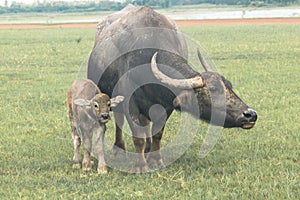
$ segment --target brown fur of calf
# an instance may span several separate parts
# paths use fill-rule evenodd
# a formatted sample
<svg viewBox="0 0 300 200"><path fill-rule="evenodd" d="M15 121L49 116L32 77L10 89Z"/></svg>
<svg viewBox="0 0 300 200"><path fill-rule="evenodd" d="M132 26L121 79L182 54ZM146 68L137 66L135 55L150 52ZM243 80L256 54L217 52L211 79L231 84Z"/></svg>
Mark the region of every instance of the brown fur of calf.
<svg viewBox="0 0 300 200"><path fill-rule="evenodd" d="M106 165L104 157L103 146L103 142L104 136L106 129L106 124L110 119L109 112L111 107L114 107L124 100L124 97L120 96L110 99L108 95L101 93L100 89L90 80L76 80L72 85L68 92L68 96L69 116L71 124L73 144L74 145L73 168L80 168L79 148L82 142L83 146L84 157L82 163L82 169L85 171L91 171L92 142L93 134L96 133L95 140L95 148L96 154L98 161L98 166L97 170L99 174L107 173Z"/></svg>

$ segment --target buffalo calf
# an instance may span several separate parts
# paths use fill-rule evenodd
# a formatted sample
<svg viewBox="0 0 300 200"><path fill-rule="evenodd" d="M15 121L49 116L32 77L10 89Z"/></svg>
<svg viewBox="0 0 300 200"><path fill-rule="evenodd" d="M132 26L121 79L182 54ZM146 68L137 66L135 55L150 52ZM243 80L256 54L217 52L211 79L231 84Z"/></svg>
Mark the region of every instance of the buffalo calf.
<svg viewBox="0 0 300 200"><path fill-rule="evenodd" d="M74 147L73 168L80 168L79 153L79 148L82 141L83 147L84 157L82 163L82 169L85 171L91 171L91 165L92 140L94 132L96 134L95 139L95 147L96 155L98 159L98 166L97 170L99 174L107 173L106 165L104 157L103 148L103 142L104 136L106 129L106 124L110 119L109 112L111 107L114 107L124 100L124 96L119 96L110 99L108 95L101 93L100 89L90 80L76 80L72 85L68 92L68 96L69 116L71 124L72 136Z"/></svg>

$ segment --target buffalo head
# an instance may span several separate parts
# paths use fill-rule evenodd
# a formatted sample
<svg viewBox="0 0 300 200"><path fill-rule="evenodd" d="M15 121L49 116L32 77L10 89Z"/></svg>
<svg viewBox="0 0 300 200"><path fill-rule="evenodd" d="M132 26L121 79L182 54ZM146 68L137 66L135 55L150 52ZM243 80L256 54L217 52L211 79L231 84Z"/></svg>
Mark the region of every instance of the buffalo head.
<svg viewBox="0 0 300 200"><path fill-rule="evenodd" d="M192 78L186 79L174 79L162 73L158 68L156 61L157 52L152 56L151 67L153 73L156 78L166 85L180 89L181 91L174 100L173 103L175 109L188 112L201 119L209 123L227 128L236 127L240 127L245 129L249 129L253 127L257 119L257 115L255 111L251 109L234 93L231 82L226 79L221 75L216 72L212 71L198 49L198 57L205 71Z"/></svg>

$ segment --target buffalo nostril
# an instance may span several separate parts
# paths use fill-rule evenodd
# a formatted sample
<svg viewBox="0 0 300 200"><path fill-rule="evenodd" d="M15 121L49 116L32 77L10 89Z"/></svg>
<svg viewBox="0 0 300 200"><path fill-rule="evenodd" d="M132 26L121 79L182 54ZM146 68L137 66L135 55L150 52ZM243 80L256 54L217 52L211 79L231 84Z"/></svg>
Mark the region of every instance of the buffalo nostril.
<svg viewBox="0 0 300 200"><path fill-rule="evenodd" d="M246 112L244 112L243 115L247 118L251 118L252 116L250 113Z"/></svg>
<svg viewBox="0 0 300 200"><path fill-rule="evenodd" d="M243 113L244 117L248 118L249 119L256 120L257 119L257 115L256 111L252 110L253 109L249 109Z"/></svg>
<svg viewBox="0 0 300 200"><path fill-rule="evenodd" d="M109 119L109 114L102 114L101 117L106 120L107 119Z"/></svg>

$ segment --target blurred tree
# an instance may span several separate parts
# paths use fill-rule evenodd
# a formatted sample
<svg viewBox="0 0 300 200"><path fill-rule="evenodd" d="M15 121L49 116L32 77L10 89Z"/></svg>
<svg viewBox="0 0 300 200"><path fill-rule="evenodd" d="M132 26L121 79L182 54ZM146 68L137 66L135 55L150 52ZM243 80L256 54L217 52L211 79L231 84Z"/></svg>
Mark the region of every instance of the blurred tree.
<svg viewBox="0 0 300 200"><path fill-rule="evenodd" d="M35 6L26 6L18 4L14 0L10 7L8 0L4 0L4 6L0 7L0 14L6 13L35 12L82 12L107 11L109 10L114 11L121 9L131 2L132 3L139 6L148 5L154 7L168 8L174 5L188 5L209 3L210 4L235 5L254 6L258 7L267 5L284 6L295 4L299 4L300 0L128 0L124 3L114 2L108 0L104 1L99 1L99 3L95 3L91 2L86 4L76 4L72 5L64 2L60 2L50 3L48 1L44 1L44 3L39 4Z"/></svg>

